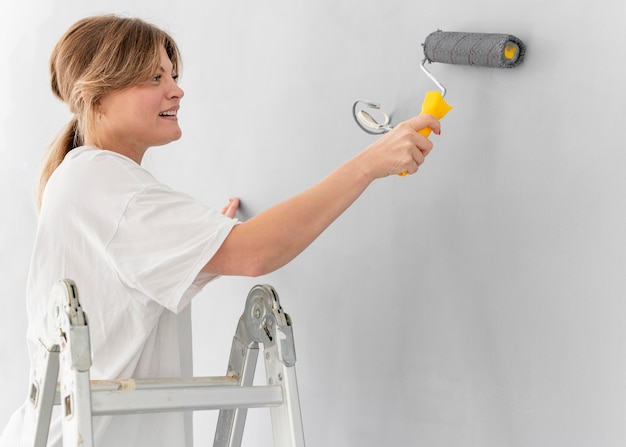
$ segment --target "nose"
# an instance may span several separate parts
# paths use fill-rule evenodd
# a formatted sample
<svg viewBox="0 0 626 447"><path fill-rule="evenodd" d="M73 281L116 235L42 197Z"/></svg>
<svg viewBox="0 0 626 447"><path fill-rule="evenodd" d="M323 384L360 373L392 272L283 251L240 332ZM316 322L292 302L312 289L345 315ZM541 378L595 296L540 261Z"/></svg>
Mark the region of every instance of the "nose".
<svg viewBox="0 0 626 447"><path fill-rule="evenodd" d="M174 79L171 79L171 86L169 92L169 98L172 99L180 99L184 96L184 92L182 89Z"/></svg>

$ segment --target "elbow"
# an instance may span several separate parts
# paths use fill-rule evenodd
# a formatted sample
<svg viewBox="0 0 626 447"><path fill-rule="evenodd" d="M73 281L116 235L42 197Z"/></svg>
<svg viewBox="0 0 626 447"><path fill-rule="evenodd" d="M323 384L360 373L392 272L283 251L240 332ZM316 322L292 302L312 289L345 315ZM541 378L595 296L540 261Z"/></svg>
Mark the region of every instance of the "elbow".
<svg viewBox="0 0 626 447"><path fill-rule="evenodd" d="M263 239L259 240L257 234L244 231L247 227L245 222L234 227L229 235L207 265L206 268L216 274L237 276L258 277L271 273L284 265L289 260L289 256L285 256L286 250L281 245L274 243L265 243Z"/></svg>
<svg viewBox="0 0 626 447"><path fill-rule="evenodd" d="M254 257L245 262L244 269L244 276L252 277L256 278L273 272L278 268L273 263L268 260L256 257Z"/></svg>
<svg viewBox="0 0 626 447"><path fill-rule="evenodd" d="M242 276L250 277L255 278L262 276L268 273L269 273L262 265L258 265L252 264L253 265L246 266L241 273L242 273Z"/></svg>

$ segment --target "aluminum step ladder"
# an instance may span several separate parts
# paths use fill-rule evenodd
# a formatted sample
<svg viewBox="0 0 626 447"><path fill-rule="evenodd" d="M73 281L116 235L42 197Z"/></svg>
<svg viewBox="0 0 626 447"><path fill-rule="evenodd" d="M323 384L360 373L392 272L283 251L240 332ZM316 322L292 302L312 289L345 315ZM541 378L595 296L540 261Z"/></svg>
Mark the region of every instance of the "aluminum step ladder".
<svg viewBox="0 0 626 447"><path fill-rule="evenodd" d="M63 447L94 447L92 423L92 416L199 410L220 410L214 440L214 447L239 447L241 443L248 408L270 407L275 447L305 447L295 368L295 348L290 317L282 309L276 292L270 285L256 285L248 294L245 309L239 321L233 341L226 376L159 379L90 380L91 357L88 320L80 305L77 285L71 280L64 279L56 282L51 291L48 331L42 338L31 373L30 388L23 429L21 445L31 447L46 447L53 405L61 405L63 430ZM267 385L252 385L259 351L259 345L263 346Z"/></svg>

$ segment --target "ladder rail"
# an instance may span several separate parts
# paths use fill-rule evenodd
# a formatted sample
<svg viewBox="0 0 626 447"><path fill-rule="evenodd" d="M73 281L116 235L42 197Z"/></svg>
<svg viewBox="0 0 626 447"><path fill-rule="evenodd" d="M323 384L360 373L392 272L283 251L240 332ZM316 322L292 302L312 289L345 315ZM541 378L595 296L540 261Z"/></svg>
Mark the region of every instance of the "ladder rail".
<svg viewBox="0 0 626 447"><path fill-rule="evenodd" d="M278 348L275 346L266 351L265 362L266 370L266 374L271 383L281 383L285 393L283 405L270 408L270 410L275 447L305 446L303 427L301 421L301 411L299 402L296 373L294 366L286 366L280 359L278 352Z"/></svg>
<svg viewBox="0 0 626 447"><path fill-rule="evenodd" d="M46 447L53 406L57 392L57 382L59 370L59 345L47 346L41 340L35 350L30 379L30 386L27 404L25 408L24 422L20 442L20 446Z"/></svg>
<svg viewBox="0 0 626 447"><path fill-rule="evenodd" d="M247 334L245 327L245 323L246 311L240 318L232 344L227 373L229 377L236 381L237 386L242 387L252 387L258 358L259 348L258 342L251 340ZM237 447L241 445L247 414L247 407L235 408L221 409L219 413L213 443L214 447Z"/></svg>

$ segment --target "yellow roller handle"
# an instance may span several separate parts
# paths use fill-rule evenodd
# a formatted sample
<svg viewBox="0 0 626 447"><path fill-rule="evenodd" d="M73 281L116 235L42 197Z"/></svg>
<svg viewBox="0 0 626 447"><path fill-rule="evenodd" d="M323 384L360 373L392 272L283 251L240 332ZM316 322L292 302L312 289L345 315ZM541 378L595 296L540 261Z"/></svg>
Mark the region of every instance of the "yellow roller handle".
<svg viewBox="0 0 626 447"><path fill-rule="evenodd" d="M421 114L429 114L438 119L442 119L452 108L444 99L441 92L437 91L428 91L424 99ZM417 132L427 137L431 134L432 129L425 127ZM407 171L397 174L401 176L407 176Z"/></svg>

